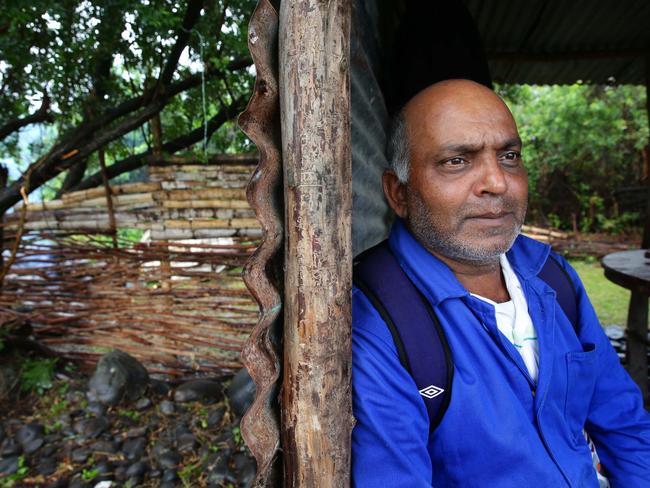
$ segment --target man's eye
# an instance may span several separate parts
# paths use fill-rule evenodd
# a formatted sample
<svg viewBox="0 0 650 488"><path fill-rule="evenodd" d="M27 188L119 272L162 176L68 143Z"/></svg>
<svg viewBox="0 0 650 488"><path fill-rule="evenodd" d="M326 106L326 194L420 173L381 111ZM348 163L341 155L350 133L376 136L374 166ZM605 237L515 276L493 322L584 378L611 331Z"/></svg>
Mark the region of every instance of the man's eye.
<svg viewBox="0 0 650 488"><path fill-rule="evenodd" d="M455 157L448 160L444 161L444 164L451 167L456 167L465 164L465 160L464 159L459 157Z"/></svg>
<svg viewBox="0 0 650 488"><path fill-rule="evenodd" d="M521 158L521 153L516 151L508 151L503 155L503 159L510 160L517 160Z"/></svg>

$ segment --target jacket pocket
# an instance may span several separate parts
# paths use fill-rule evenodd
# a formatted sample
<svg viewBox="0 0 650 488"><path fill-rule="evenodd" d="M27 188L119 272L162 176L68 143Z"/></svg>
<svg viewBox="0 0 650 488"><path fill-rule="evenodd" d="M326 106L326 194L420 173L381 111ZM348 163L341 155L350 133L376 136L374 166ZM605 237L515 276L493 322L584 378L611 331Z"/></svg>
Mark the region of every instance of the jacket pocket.
<svg viewBox="0 0 650 488"><path fill-rule="evenodd" d="M567 424L574 437L575 442L581 439L582 433L595 387L598 354L595 345L591 343L583 343L581 351L574 351L566 353L567 378L567 388L564 412Z"/></svg>

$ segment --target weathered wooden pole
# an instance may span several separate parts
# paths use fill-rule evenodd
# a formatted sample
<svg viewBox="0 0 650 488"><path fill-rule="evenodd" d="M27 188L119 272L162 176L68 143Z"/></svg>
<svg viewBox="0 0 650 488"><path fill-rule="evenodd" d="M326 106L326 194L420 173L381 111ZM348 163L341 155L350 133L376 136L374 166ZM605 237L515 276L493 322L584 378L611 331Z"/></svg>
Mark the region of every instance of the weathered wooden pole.
<svg viewBox="0 0 650 488"><path fill-rule="evenodd" d="M280 99L285 197L285 284L284 371L282 391L282 443L285 471L285 485L289 487L344 487L349 485L350 439L352 424L350 385L351 341L351 171L349 77L349 35L351 8L349 0L297 0L281 2L279 32Z"/></svg>

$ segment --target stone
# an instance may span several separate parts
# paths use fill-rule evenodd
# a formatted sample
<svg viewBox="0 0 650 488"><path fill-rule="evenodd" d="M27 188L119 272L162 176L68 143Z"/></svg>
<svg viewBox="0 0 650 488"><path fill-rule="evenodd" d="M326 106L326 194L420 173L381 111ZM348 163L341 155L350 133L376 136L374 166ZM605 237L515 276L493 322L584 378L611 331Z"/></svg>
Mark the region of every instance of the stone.
<svg viewBox="0 0 650 488"><path fill-rule="evenodd" d="M182 457L176 452L172 450L169 450L164 452L158 456L158 463L160 467L166 470L172 470L177 468L182 459Z"/></svg>
<svg viewBox="0 0 650 488"><path fill-rule="evenodd" d="M101 439L91 445L90 448L93 453L102 454L113 454L117 452L117 446L114 442L107 440Z"/></svg>
<svg viewBox="0 0 650 488"><path fill-rule="evenodd" d="M0 398L5 398L16 384L17 384L18 372L16 368L13 364L8 363L6 364L0 364Z"/></svg>
<svg viewBox="0 0 650 488"><path fill-rule="evenodd" d="M85 397L84 393L78 390L71 390L66 393L66 400L72 404L79 403L83 401Z"/></svg>
<svg viewBox="0 0 650 488"><path fill-rule="evenodd" d="M44 443L44 438L39 438L31 441L24 445L23 446L23 450L24 454L31 454L37 451Z"/></svg>
<svg viewBox="0 0 650 488"><path fill-rule="evenodd" d="M207 424L209 428L214 428L220 426L224 416L225 412L225 407L218 407L211 410L208 415Z"/></svg>
<svg viewBox="0 0 650 488"><path fill-rule="evenodd" d="M169 450L170 450L169 444L165 441L160 439L155 443L151 449L151 456L156 459L160 457L160 455Z"/></svg>
<svg viewBox="0 0 650 488"><path fill-rule="evenodd" d="M48 476L55 472L57 468L58 464L57 460L53 457L42 457L39 461L35 468L38 474L40 474L44 476Z"/></svg>
<svg viewBox="0 0 650 488"><path fill-rule="evenodd" d="M141 437L145 435L146 435L148 428L147 426L143 426L141 427L136 427L128 430L124 435L128 438L132 438Z"/></svg>
<svg viewBox="0 0 650 488"><path fill-rule="evenodd" d="M68 480L65 478L59 478L52 483L48 485L47 484L47 488L67 488L68 486Z"/></svg>
<svg viewBox="0 0 650 488"><path fill-rule="evenodd" d="M144 462L140 461L133 464L127 468L126 473L126 478L142 478L146 474L150 467Z"/></svg>
<svg viewBox="0 0 650 488"><path fill-rule="evenodd" d="M85 438L96 438L106 430L109 426L109 422L106 417L100 416L101 417L89 418L80 420L74 423L73 428L76 433Z"/></svg>
<svg viewBox="0 0 650 488"><path fill-rule="evenodd" d="M107 406L99 402L89 402L86 411L93 414L97 416L102 416L106 414L107 410Z"/></svg>
<svg viewBox="0 0 650 488"><path fill-rule="evenodd" d="M125 480L126 478L126 471L127 467L122 465L118 466L114 469L114 476L116 480L121 481Z"/></svg>
<svg viewBox="0 0 650 488"><path fill-rule="evenodd" d="M133 461L139 460L143 455L146 444L145 438L136 438L134 439L130 439L124 442L121 450L124 455L128 460Z"/></svg>
<svg viewBox="0 0 650 488"><path fill-rule="evenodd" d="M204 464L204 470L207 472L206 477L207 484L224 485L228 483L235 483L236 481L235 477L228 467L228 461L227 456L222 453L216 453L208 457L208 458Z"/></svg>
<svg viewBox="0 0 650 488"><path fill-rule="evenodd" d="M176 488L176 483L172 481L163 481L159 486L159 488Z"/></svg>
<svg viewBox="0 0 650 488"><path fill-rule="evenodd" d="M221 383L212 380L204 379L195 379L184 383L177 387L174 393L174 401L181 403L193 401L198 401L206 403L211 403L216 402L223 398L223 392Z"/></svg>
<svg viewBox="0 0 650 488"><path fill-rule="evenodd" d="M81 479L79 478L76 478L72 479L68 486L68 488L89 488L90 485Z"/></svg>
<svg viewBox="0 0 650 488"><path fill-rule="evenodd" d="M59 451L60 447L57 443L57 445L53 444L61 439L57 438L58 439L52 439L46 440L49 444L42 448L40 452L40 456L44 457L48 457L52 456Z"/></svg>
<svg viewBox="0 0 650 488"><path fill-rule="evenodd" d="M13 438L7 436L0 447L0 456L5 457L10 457L16 455L22 454L22 448L20 444Z"/></svg>
<svg viewBox="0 0 650 488"><path fill-rule="evenodd" d="M194 434L187 432L189 433L184 433L177 437L177 447L179 451L183 453L193 451L198 444L197 440Z"/></svg>
<svg viewBox="0 0 650 488"><path fill-rule="evenodd" d="M152 404L151 400L147 397L144 397L140 399L134 405L137 410L142 411L148 409Z"/></svg>
<svg viewBox="0 0 650 488"><path fill-rule="evenodd" d="M108 461L104 460L102 460L94 464L95 468L100 475L103 475L111 473L112 469L111 465Z"/></svg>
<svg viewBox="0 0 650 488"><path fill-rule="evenodd" d="M166 396L170 392L171 388L167 382L155 379L150 379L150 389L156 394L162 396Z"/></svg>
<svg viewBox="0 0 650 488"><path fill-rule="evenodd" d="M256 473L256 464L254 459L246 454L241 452L233 455L232 461L233 461L234 468L239 486L245 488L249 488L252 486Z"/></svg>
<svg viewBox="0 0 650 488"><path fill-rule="evenodd" d="M116 486L113 481L109 480L103 480L96 484L93 488L112 488L115 486Z"/></svg>
<svg viewBox="0 0 650 488"><path fill-rule="evenodd" d="M17 432L15 437L18 442L25 448L26 445L31 443L35 440L39 439L43 440L45 432L44 428L41 424L35 423L31 423L21 427Z"/></svg>
<svg viewBox="0 0 650 488"><path fill-rule="evenodd" d="M176 470L174 469L166 469L163 473L162 478L162 482L165 483L172 483L178 480L179 478Z"/></svg>
<svg viewBox="0 0 650 488"><path fill-rule="evenodd" d="M255 384L246 369L242 368L239 372L234 375L228 387L226 392L230 406L237 416L242 417L246 411L250 406L255 398L256 390Z"/></svg>
<svg viewBox="0 0 650 488"><path fill-rule="evenodd" d="M168 400L163 400L159 405L160 412L164 414L165 415L170 415L174 413L175 411L175 407L174 403Z"/></svg>
<svg viewBox="0 0 650 488"><path fill-rule="evenodd" d="M9 476L17 472L19 468L19 456L10 456L0 460L0 477Z"/></svg>
<svg viewBox="0 0 650 488"><path fill-rule="evenodd" d="M173 432L173 436L176 440L177 439L181 436L192 432L190 428L186 424L181 422L177 424Z"/></svg>
<svg viewBox="0 0 650 488"><path fill-rule="evenodd" d="M149 380L149 376L143 365L130 355L119 350L115 350L101 357L89 383L88 398L92 401L96 401L108 405L116 405L123 400L130 401L136 401L145 393Z"/></svg>
<svg viewBox="0 0 650 488"><path fill-rule="evenodd" d="M90 450L86 448L80 448L73 451L72 450L71 457L72 461L78 464L82 464L86 462L86 461L90 455Z"/></svg>

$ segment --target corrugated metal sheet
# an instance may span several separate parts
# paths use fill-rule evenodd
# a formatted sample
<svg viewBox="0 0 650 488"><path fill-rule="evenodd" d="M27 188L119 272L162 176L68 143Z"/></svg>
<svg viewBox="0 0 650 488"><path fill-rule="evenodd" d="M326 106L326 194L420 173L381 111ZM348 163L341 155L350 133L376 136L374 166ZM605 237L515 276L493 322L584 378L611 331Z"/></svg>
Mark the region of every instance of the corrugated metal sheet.
<svg viewBox="0 0 650 488"><path fill-rule="evenodd" d="M487 53L493 78L496 82L550 84L572 83L578 80L596 83L612 82L638 84L645 84L644 57L650 47L650 2L646 0L527 0L465 0L466 5L475 19Z"/></svg>
<svg viewBox="0 0 650 488"><path fill-rule="evenodd" d="M381 186L381 174L388 164L384 153L388 115L377 77L381 55L381 50L378 35L378 13L376 3L371 0L358 0L354 3L351 45L351 124L353 195L353 222L352 235L354 256L382 239L388 234L389 214Z"/></svg>

